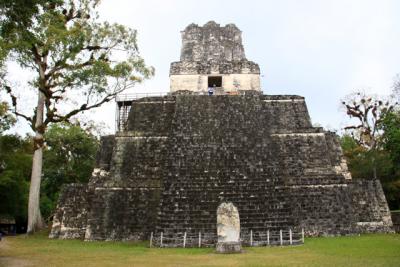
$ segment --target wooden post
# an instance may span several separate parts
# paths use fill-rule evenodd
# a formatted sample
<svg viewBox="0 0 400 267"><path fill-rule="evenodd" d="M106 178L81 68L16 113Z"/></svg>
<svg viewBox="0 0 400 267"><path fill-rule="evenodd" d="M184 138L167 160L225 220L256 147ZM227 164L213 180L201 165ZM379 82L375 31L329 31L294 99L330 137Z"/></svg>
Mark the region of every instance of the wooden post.
<svg viewBox="0 0 400 267"><path fill-rule="evenodd" d="M185 230L184 234L183 247L184 249L186 246L186 240L187 234Z"/></svg>
<svg viewBox="0 0 400 267"><path fill-rule="evenodd" d="M253 232L251 229L250 234L250 246L253 246Z"/></svg>
<svg viewBox="0 0 400 267"><path fill-rule="evenodd" d="M267 244L269 247L270 243L270 233L268 229L267 231Z"/></svg>
<svg viewBox="0 0 400 267"><path fill-rule="evenodd" d="M292 236L292 229L289 229L289 237L290 245L294 244L293 243Z"/></svg>
<svg viewBox="0 0 400 267"><path fill-rule="evenodd" d="M163 232L161 232L160 239L160 247L164 246L163 245Z"/></svg>
<svg viewBox="0 0 400 267"><path fill-rule="evenodd" d="M198 246L200 249L201 245L201 233L199 230L199 235Z"/></svg>
<svg viewBox="0 0 400 267"><path fill-rule="evenodd" d="M302 243L304 243L304 228L302 228Z"/></svg>
<svg viewBox="0 0 400 267"><path fill-rule="evenodd" d="M150 241L150 247L149 245L150 249L152 247L153 239L153 232L151 232Z"/></svg>
<svg viewBox="0 0 400 267"><path fill-rule="evenodd" d="M283 245L283 241L282 230L280 230L280 245L282 246Z"/></svg>

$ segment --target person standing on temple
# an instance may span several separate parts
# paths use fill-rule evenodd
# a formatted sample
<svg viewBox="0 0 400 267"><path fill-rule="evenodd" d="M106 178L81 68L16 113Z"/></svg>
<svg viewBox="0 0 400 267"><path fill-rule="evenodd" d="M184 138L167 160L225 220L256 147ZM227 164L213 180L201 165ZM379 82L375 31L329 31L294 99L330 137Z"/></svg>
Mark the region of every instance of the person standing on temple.
<svg viewBox="0 0 400 267"><path fill-rule="evenodd" d="M210 96L214 94L216 87L215 83L214 85L213 83L213 87L209 87L208 92L208 93Z"/></svg>

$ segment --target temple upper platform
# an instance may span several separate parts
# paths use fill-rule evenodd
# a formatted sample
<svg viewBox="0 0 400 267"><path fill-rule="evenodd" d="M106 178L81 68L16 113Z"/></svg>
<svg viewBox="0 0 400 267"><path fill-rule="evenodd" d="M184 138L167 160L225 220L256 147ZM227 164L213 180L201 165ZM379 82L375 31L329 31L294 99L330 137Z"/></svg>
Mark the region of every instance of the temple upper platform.
<svg viewBox="0 0 400 267"><path fill-rule="evenodd" d="M182 32L182 44L180 61L171 63L170 72L170 88L171 92L182 91L188 91L198 93L207 93L211 90L215 94L237 94L245 90L261 91L260 82L260 67L255 63L246 59L244 48L242 42L241 31L233 24L221 25L211 21L202 26L195 24L190 24Z"/></svg>

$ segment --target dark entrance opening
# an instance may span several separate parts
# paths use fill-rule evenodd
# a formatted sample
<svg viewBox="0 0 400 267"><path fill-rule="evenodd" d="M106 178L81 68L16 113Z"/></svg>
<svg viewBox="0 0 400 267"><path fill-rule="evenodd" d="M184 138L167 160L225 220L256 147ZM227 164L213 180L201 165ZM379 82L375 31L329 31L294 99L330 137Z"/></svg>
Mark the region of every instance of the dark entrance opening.
<svg viewBox="0 0 400 267"><path fill-rule="evenodd" d="M222 87L222 76L209 76L208 79L208 87L210 88L215 87L219 88L217 87Z"/></svg>

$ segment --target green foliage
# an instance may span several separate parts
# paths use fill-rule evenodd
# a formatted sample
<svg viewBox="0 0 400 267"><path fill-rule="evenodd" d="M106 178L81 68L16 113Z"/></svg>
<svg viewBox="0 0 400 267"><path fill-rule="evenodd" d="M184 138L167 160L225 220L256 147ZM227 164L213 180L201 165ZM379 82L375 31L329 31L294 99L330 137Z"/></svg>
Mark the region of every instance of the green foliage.
<svg viewBox="0 0 400 267"><path fill-rule="evenodd" d="M46 163L43 172L42 192L41 199L41 209L45 219L49 216L53 210L58 199L59 192L63 184L70 183L88 182L95 163L95 159L98 143L96 137L88 133L80 127L76 125L64 124L52 124L46 133L46 149L44 153L44 159Z"/></svg>
<svg viewBox="0 0 400 267"><path fill-rule="evenodd" d="M354 179L373 179L374 167L376 167L376 173L378 178L381 182L390 209L400 209L400 177L398 171L397 173L395 167L397 163L393 161L389 152L385 149L373 150L369 150L362 146L357 144L357 141L350 136L344 135L340 140L344 155L346 157L349 169Z"/></svg>
<svg viewBox="0 0 400 267"><path fill-rule="evenodd" d="M10 44L17 40L21 39L23 34L27 39L29 31L25 31L33 22L38 14L40 9L47 9L63 2L60 0L12 0L14 1L6 0L0 0L0 17L1 15L0 24L0 62L3 64L4 59L6 58L10 49Z"/></svg>
<svg viewBox="0 0 400 267"><path fill-rule="evenodd" d="M107 22L99 22L96 10L99 0L74 0L56 1L34 0L25 8L23 0L19 0L14 4L1 4L6 7L4 14L0 19L0 24L3 29L0 40L0 47L9 58L18 62L22 69L34 71L37 76L28 84L43 93L46 99L44 103L46 111L44 126L56 122L67 121L76 114L99 106L113 99L115 95L143 80L153 75L154 69L146 66L138 51L136 31L119 24L111 24ZM12 87L4 74L0 86L10 94L15 108L19 99L14 92L25 88ZM34 130L36 117L18 113L16 108L14 113L28 120ZM23 22L17 23L14 15L19 10L26 13ZM68 103L69 110L57 108L62 104ZM21 28L20 23L26 25Z"/></svg>
<svg viewBox="0 0 400 267"><path fill-rule="evenodd" d="M400 172L400 112L391 112L386 115L383 120L380 126L383 131L382 140L383 146L390 154L390 156L395 165L396 171Z"/></svg>
<svg viewBox="0 0 400 267"><path fill-rule="evenodd" d="M348 115L355 120L355 124L345 127L346 133L341 139L341 145L349 167L352 177L357 179L362 178L367 179L376 178L381 181L390 209L400 209L400 114L397 110L398 104L393 96L386 98L372 96L368 96L361 92L348 95L346 101L342 102ZM399 88L398 84L394 87Z"/></svg>
<svg viewBox="0 0 400 267"><path fill-rule="evenodd" d="M0 134L4 131L8 130L15 122L15 118L9 112L8 108L8 104L5 102L0 102Z"/></svg>
<svg viewBox="0 0 400 267"><path fill-rule="evenodd" d="M343 135L340 140L342 149L347 160L349 169L351 172L353 178L360 179L373 179L374 167L374 161L376 165L377 176L381 181L387 180L392 174L393 164L387 151L375 149L376 150L370 150L358 144L356 140L352 137L348 135Z"/></svg>
<svg viewBox="0 0 400 267"><path fill-rule="evenodd" d="M27 214L27 199L29 187L29 181L31 169L32 154L32 145L27 138L22 138L16 135L0 135L0 200L0 214L7 214L17 219L17 221L25 221Z"/></svg>
<svg viewBox="0 0 400 267"><path fill-rule="evenodd" d="M59 0L16 0L12 1L6 0L0 0L1 15L4 16L2 28L2 36L6 31L11 32L12 28L19 27L28 27L32 21L34 15L38 13L40 8L48 8L57 4L63 3Z"/></svg>
<svg viewBox="0 0 400 267"><path fill-rule="evenodd" d="M59 124L52 124L46 134L47 144L44 154L44 158L47 164L43 170L43 177L41 197L41 209L45 218L48 218L52 213L55 207L58 197L59 192L63 184L81 182L88 182L95 163L95 157L98 145L96 137L88 133L77 125ZM32 152L33 146L29 137L23 138L16 135L0 135L0 214L7 214L22 222L26 221L27 215L27 201L28 197L32 158Z"/></svg>
<svg viewBox="0 0 400 267"><path fill-rule="evenodd" d="M10 98L10 104L15 115L25 119L35 133L34 146L39 151L47 141L43 137L48 138L47 143L49 147L44 159L44 170L46 178L43 185L46 191L42 204L43 208L49 211L62 183L88 179L87 170L90 163L84 160L94 160L83 151L78 148L80 141L73 146L63 139L55 140L61 144L52 144L53 133L47 134L46 129L53 123L71 122L75 115L98 107L114 99L116 95L153 75L154 69L145 64L138 51L136 31L122 25L100 21L96 9L100 0L0 0L0 89L6 91ZM39 192L35 188L40 184L41 176L33 172L32 177L30 214L28 232L33 232L40 227ZM14 61L33 78L26 84L20 86L7 75L7 60ZM37 93L38 97L37 105L30 114L23 112L17 107L22 97L32 97L25 93L29 87ZM35 154L34 164L42 164L40 152ZM62 169L55 165L56 161L62 164ZM59 152L54 148L63 147Z"/></svg>
<svg viewBox="0 0 400 267"><path fill-rule="evenodd" d="M400 111L387 113L380 125L383 132L382 137L382 146L388 154L393 164L392 173L391 177L383 184L386 195L388 201L390 206L394 209L400 209Z"/></svg>

